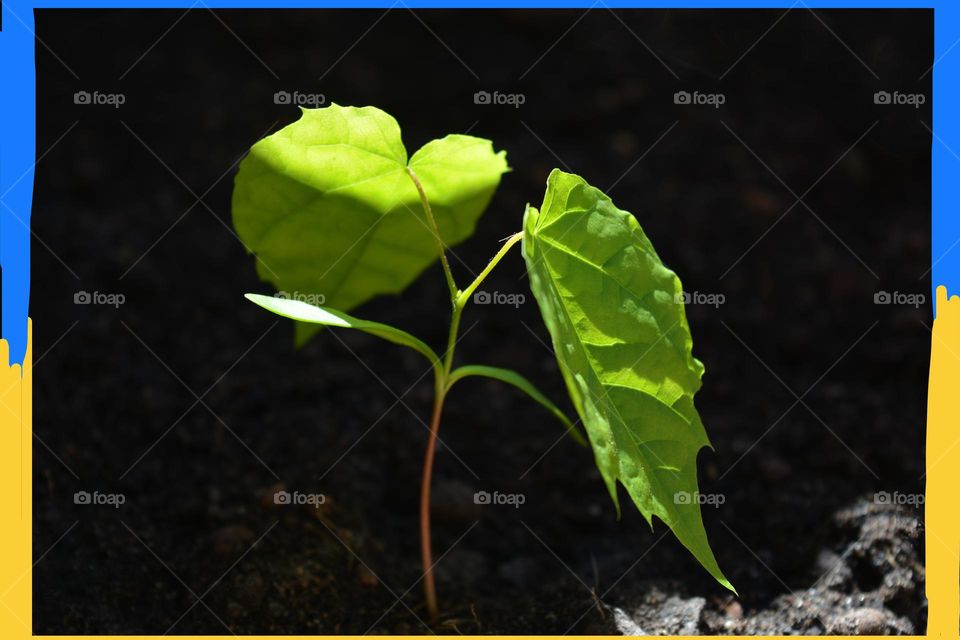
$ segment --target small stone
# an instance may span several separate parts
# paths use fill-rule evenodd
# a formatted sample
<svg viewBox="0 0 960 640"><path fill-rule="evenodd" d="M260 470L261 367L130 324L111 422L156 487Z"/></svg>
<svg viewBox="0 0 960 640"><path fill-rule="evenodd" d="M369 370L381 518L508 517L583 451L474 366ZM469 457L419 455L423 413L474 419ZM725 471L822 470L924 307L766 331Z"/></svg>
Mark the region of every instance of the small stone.
<svg viewBox="0 0 960 640"><path fill-rule="evenodd" d="M852 610L829 619L826 624L827 635L885 635L888 628L887 618L883 611L864 607Z"/></svg>
<svg viewBox="0 0 960 640"><path fill-rule="evenodd" d="M732 600L725 606L725 612L727 617L733 620L740 620L743 616L743 611L741 603L737 600Z"/></svg>
<svg viewBox="0 0 960 640"><path fill-rule="evenodd" d="M687 598L677 595L667 595L658 590L654 589L647 594L644 600L633 612L632 619L650 634L657 635L700 635L699 629L706 604L706 600L701 597Z"/></svg>
<svg viewBox="0 0 960 640"><path fill-rule="evenodd" d="M647 635L643 630L628 614L618 607L613 607L612 610L614 623L617 629L625 636L642 636Z"/></svg>

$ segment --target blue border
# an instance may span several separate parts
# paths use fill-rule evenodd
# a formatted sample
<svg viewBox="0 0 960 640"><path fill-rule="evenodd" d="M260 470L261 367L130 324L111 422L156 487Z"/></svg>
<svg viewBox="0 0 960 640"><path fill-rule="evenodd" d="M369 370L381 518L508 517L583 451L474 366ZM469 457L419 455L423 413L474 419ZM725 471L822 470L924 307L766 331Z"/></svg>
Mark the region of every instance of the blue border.
<svg viewBox="0 0 960 640"><path fill-rule="evenodd" d="M3 75L0 79L4 97L0 102L0 207L0 266L2 270L2 315L0 319L0 329L10 345L10 362L22 363L27 344L27 324L30 284L30 219L34 180L35 146L35 80L33 11L30 2L4 2L0 35L0 63Z"/></svg>
<svg viewBox="0 0 960 640"><path fill-rule="evenodd" d="M329 1L307 0L284 0L273 4L257 0L147 0L139 2L132 0L36 0L32 2L15 1L11 4L35 8L257 8L281 9L286 8L387 8L393 7L426 8L589 8L598 7L659 9L682 8L753 8L757 9L796 8L943 8L950 4L950 0L707 0L606 0L601 4L596 0L473 0L462 2L451 0L342 0Z"/></svg>
<svg viewBox="0 0 960 640"><path fill-rule="evenodd" d="M30 225L36 147L34 9L63 8L387 8L398 5L413 8L589 8L599 4L592 0L499 0L456 2L452 0L332 0L283 0L274 4L259 0L86 0L11 0L4 2L0 38L0 62L3 92L0 101L0 252L2 271L2 313L0 333L9 342L11 362L22 362L26 350L30 281ZM937 285L945 285L950 292L960 292L960 107L960 0L719 0L605 0L603 5L616 8L931 8L935 9L933 87L932 198L932 302Z"/></svg>

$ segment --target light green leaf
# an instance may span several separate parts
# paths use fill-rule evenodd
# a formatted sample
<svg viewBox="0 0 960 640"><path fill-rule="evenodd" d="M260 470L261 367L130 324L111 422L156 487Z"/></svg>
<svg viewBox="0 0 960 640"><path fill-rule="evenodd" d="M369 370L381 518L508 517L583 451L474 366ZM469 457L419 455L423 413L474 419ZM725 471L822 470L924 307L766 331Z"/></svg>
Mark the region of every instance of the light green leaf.
<svg viewBox="0 0 960 640"><path fill-rule="evenodd" d="M302 301L255 294L244 294L247 299L264 308L278 315L305 323L325 326L357 329L397 344L409 347L424 355L434 367L440 367L440 360L432 349L419 339L404 331L385 324L359 319L337 310L312 305Z"/></svg>
<svg viewBox="0 0 960 640"><path fill-rule="evenodd" d="M523 247L532 289L549 331L561 371L574 405L586 427L598 466L618 511L617 480L651 525L654 514L668 525L680 541L723 586L734 590L718 566L706 536L699 506L696 459L699 450L710 444L692 399L700 387L704 366L692 356L692 340L683 305L681 282L662 262L633 215L614 206L610 198L578 176L555 170L550 174L541 211L529 206L525 214Z"/></svg>
<svg viewBox="0 0 960 640"><path fill-rule="evenodd" d="M248 250L256 254L258 275L284 293L323 296L324 304L348 311L377 295L399 293L439 257L435 240L408 171L408 159L397 121L376 107L344 107L333 105L319 109L303 109L301 119L255 144L240 165L234 187L232 207L235 229ZM491 141L462 135L452 135L430 142L414 154L409 163L425 189L445 245L452 246L469 237L507 169L504 152L494 153ZM298 326L298 343L302 343L315 331Z"/></svg>
<svg viewBox="0 0 960 640"><path fill-rule="evenodd" d="M511 370L482 365L464 365L451 372L448 384L448 388L452 387L454 383L465 377L472 376L482 376L498 380L514 386L524 392L554 415L564 426L572 438L582 445L587 444L583 437L563 412L524 377Z"/></svg>

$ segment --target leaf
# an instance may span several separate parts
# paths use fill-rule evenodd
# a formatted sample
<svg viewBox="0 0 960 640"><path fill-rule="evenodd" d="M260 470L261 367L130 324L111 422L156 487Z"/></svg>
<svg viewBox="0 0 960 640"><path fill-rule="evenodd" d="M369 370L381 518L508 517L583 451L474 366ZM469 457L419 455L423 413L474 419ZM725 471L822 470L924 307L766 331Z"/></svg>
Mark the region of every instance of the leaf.
<svg viewBox="0 0 960 640"><path fill-rule="evenodd" d="M524 392L554 415L565 427L572 438L582 445L587 444L583 437L563 412L545 396L531 383L524 377L514 371L485 365L464 365L451 372L448 384L448 388L460 379L470 376L482 376L498 380L514 386Z"/></svg>
<svg viewBox="0 0 960 640"><path fill-rule="evenodd" d="M524 221L523 251L532 289L552 339L554 350L574 406L584 423L602 476L619 513L618 480L651 526L654 514L668 525L680 541L723 586L734 590L722 573L709 546L699 507L696 460L699 449L710 444L692 399L700 387L704 366L692 356L692 339L683 307L681 281L661 261L633 215L617 208L607 196L577 176L556 170L550 174L541 211L528 206Z"/></svg>
<svg viewBox="0 0 960 640"><path fill-rule="evenodd" d="M494 153L491 141L455 134L428 143L408 160L397 121L376 107L343 107L334 104L320 109L303 109L299 120L255 144L240 165L233 193L232 210L235 229L248 250L256 254L258 275L289 295L323 296L323 304L348 311L379 294L398 294L440 256L407 166L416 172L428 197L444 243L450 247L469 237L507 169L504 152ZM299 327L297 344L301 344L316 330Z"/></svg>
<svg viewBox="0 0 960 640"><path fill-rule="evenodd" d="M359 319L337 310L317 306L301 301L247 293L245 297L256 304L278 315L305 323L334 327L352 328L371 334L397 344L409 347L424 355L434 367L440 367L440 360L432 349L420 340L405 331L380 323Z"/></svg>

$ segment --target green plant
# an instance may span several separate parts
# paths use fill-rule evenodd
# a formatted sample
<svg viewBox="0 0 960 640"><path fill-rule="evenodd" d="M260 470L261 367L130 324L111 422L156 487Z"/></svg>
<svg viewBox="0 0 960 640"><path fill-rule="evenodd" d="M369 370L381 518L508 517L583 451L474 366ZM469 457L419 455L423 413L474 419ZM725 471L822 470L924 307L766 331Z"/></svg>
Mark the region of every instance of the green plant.
<svg viewBox="0 0 960 640"><path fill-rule="evenodd" d="M618 480L650 525L656 514L719 582L732 590L717 564L706 537L697 496L696 460L699 449L710 444L693 402L705 367L694 357L679 278L663 264L635 218L581 178L555 169L550 175L541 209L526 207L522 231L509 237L469 286L458 288L446 256L446 248L468 238L508 168L503 152L495 153L491 141L455 134L428 143L408 159L396 120L379 109L334 106L304 111L298 121L255 144L239 167L233 198L233 220L239 236L257 257L258 274L282 292L323 295L324 307L281 296L246 295L253 303L295 321L298 345L324 326L356 329L414 349L428 360L434 372L435 393L423 470L420 508L421 546L427 607L435 619L438 611L430 539L430 485L435 449L444 403L453 385L469 376L485 376L516 386L549 410L579 443L585 440L561 410L516 372L485 365L453 366L461 314L478 287L515 244L521 242L532 289L553 342L559 368L619 517ZM400 292L439 258L452 304L447 347L441 355L413 335L388 325L355 318L344 313L377 295Z"/></svg>

